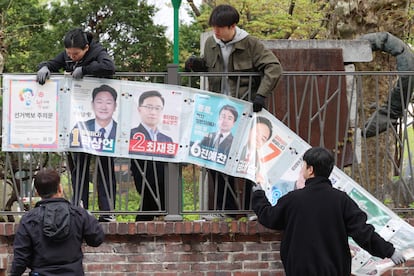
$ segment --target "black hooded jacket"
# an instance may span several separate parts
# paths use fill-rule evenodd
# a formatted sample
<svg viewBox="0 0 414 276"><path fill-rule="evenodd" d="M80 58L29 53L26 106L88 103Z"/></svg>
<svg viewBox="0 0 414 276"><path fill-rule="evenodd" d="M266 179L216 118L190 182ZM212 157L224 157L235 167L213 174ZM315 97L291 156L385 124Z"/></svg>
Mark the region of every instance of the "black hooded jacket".
<svg viewBox="0 0 414 276"><path fill-rule="evenodd" d="M82 261L83 257L82 246L84 240L88 246L98 247L104 240L104 233L102 228L98 221L84 209L70 204L70 202L62 198L43 199L37 203L35 207L22 217L14 239L14 257L11 270L9 275L14 276L23 274L27 267L43 276L61 275L63 276L84 275Z"/></svg>
<svg viewBox="0 0 414 276"><path fill-rule="evenodd" d="M367 216L346 193L332 187L330 180L325 177L317 176L307 180L303 189L293 191L280 198L275 206L271 206L265 195L264 191L256 191L253 195L253 209L257 215L260 223L264 226L272 229L284 231L280 250L281 257L287 276L293 275L320 276L349 276L351 272L351 255L348 241L348 237L352 237L357 244L374 256L382 258L391 257L395 250L392 244L384 240L375 230L373 226L367 223Z"/></svg>
<svg viewBox="0 0 414 276"><path fill-rule="evenodd" d="M112 76L115 72L115 66L113 61L109 55L104 47L99 43L92 41L89 45L89 49L86 53L82 60L75 62L70 59L65 50L59 54L53 59L39 64L38 69L42 68L43 66L47 66L50 71L56 73L62 69L67 72L73 72L75 68L82 66L83 75L90 75L102 77L107 76Z"/></svg>

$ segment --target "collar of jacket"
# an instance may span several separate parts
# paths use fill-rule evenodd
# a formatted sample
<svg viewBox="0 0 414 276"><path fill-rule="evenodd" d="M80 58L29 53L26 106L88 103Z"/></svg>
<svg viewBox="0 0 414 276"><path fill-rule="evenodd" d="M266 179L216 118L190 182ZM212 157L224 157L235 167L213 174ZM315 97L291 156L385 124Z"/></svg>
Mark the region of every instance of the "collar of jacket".
<svg viewBox="0 0 414 276"><path fill-rule="evenodd" d="M233 49L232 52L237 49L238 50L243 50L247 49L248 45L249 44L243 42L250 37L249 36L249 35L247 36L241 40L231 45L233 45ZM210 47L213 49L219 49L221 48L219 44L215 41L214 37L210 37L211 41L211 43Z"/></svg>
<svg viewBox="0 0 414 276"><path fill-rule="evenodd" d="M323 184L329 184L332 188L332 184L329 178L322 176L317 176L310 178L306 180L305 185L306 187L311 186Z"/></svg>
<svg viewBox="0 0 414 276"><path fill-rule="evenodd" d="M55 202L69 202L64 198L46 198L41 200L36 203L35 207L38 207L44 204Z"/></svg>

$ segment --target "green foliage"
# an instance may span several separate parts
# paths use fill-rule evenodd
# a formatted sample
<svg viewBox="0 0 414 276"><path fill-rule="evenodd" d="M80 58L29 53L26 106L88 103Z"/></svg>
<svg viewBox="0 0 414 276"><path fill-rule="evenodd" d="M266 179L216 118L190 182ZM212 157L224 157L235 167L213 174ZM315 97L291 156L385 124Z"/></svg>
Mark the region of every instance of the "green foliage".
<svg viewBox="0 0 414 276"><path fill-rule="evenodd" d="M198 197L199 186L199 182L194 180L199 178L199 169L192 165L182 166L182 209L185 213L185 211L190 211L199 210L200 206L200 201ZM200 215L195 214L189 215L191 214L187 214L183 216L183 220L198 220Z"/></svg>
<svg viewBox="0 0 414 276"><path fill-rule="evenodd" d="M393 203L392 199L388 198L387 198L385 199L384 200L384 204L389 206Z"/></svg>
<svg viewBox="0 0 414 276"><path fill-rule="evenodd" d="M262 39L296 39L325 38L326 34L325 22L329 7L326 1L322 1L296 0L297 1L285 0L274 1L268 0L246 0L242 1L234 0L220 0L214 1L215 5L224 4L229 4L235 7L240 13L240 21L238 26L244 29L252 35ZM208 28L208 21L213 5L201 10L202 14L197 20L206 31Z"/></svg>
<svg viewBox="0 0 414 276"><path fill-rule="evenodd" d="M193 55L199 55L200 53L200 35L203 31L202 26L197 22L195 22L188 25L182 24L179 29L180 33L180 40L179 40L181 52L180 50L180 56L184 61L188 56Z"/></svg>
<svg viewBox="0 0 414 276"><path fill-rule="evenodd" d="M44 29L44 24L48 15L44 8L39 4L37 0L20 0L18 1L0 1L0 15L3 19L0 26L0 43L1 52L6 60L5 69L8 72L29 72L35 70L37 61L41 55L39 49L44 41L42 37Z"/></svg>
<svg viewBox="0 0 414 276"><path fill-rule="evenodd" d="M180 47L180 54L179 59L181 68L184 69L184 63L191 55L200 56L200 35L203 31L202 26L197 22L188 25L184 25L184 24L180 26L180 41L179 39ZM196 77L191 79L191 86L194 87L199 88L200 82L200 78ZM190 78L184 78L181 80L181 84L186 86L190 86Z"/></svg>
<svg viewBox="0 0 414 276"><path fill-rule="evenodd" d="M2 48L6 57L6 72L32 72L37 70L36 66L39 62L53 58L56 54L63 50L62 39L65 33L70 29L80 27L95 34L97 39L105 46L114 58L118 71L142 72L149 71L165 71L166 65L172 61L171 46L164 34L165 26L155 25L152 18L157 10L153 5L148 5L145 0L93 0L87 1L69 0L63 1L59 0L49 1L42 5L40 0L21 0L19 1L4 1L0 2L2 10L3 21L1 27L5 35Z"/></svg>
<svg viewBox="0 0 414 276"><path fill-rule="evenodd" d="M132 187L129 191L121 196L121 201L119 204L122 206L118 209L132 211L137 211L138 209L139 211L141 198L138 192L133 188ZM118 222L131 222L135 221L135 216L137 215L120 215L116 217L116 218Z"/></svg>
<svg viewBox="0 0 414 276"><path fill-rule="evenodd" d="M408 8L408 12L406 17L404 20L408 26L409 31L407 35L406 36L406 40L409 44L414 45L414 2L413 4L411 0L410 2L410 6Z"/></svg>
<svg viewBox="0 0 414 276"><path fill-rule="evenodd" d="M53 22L59 22L54 26L63 34L69 29L75 27L81 27L96 34L100 42L108 49L109 53L113 55L118 71L142 72L149 71L164 71L171 58L168 54L168 41L164 34L165 30L164 26L154 24L152 17L153 17L156 11L155 7L141 0L122 0L86 1L68 0L66 6L61 6L59 1L54 2L51 11L52 16L50 24Z"/></svg>
<svg viewBox="0 0 414 276"><path fill-rule="evenodd" d="M274 1L268 0L246 0L242 1L232 0L219 0L215 1L210 1L200 7L201 16L196 17L193 13L194 21L190 25L182 24L180 27L180 59L181 67L184 68L184 63L187 58L192 55L200 55L199 51L200 47L200 37L202 33L210 30L208 23L210 14L215 5L224 4L231 4L240 12L240 18L239 27L246 30L250 34L261 39L303 39L324 38L327 36L326 19L329 7L326 1L319 1L299 0L295 1L285 0ZM191 86L197 86L197 82L195 84Z"/></svg>
<svg viewBox="0 0 414 276"><path fill-rule="evenodd" d="M6 59L5 72L32 72L37 70L36 65L41 61L50 59L62 50L62 38L70 28L81 27L96 34L96 38L106 47L114 58L118 71L145 72L165 71L167 64L172 62L172 45L164 35L165 27L154 23L153 18L157 8L143 0L91 0L87 1L71 0L21 0L17 1L4 0L0 2L0 14L2 19L0 27L0 50ZM328 24L334 23L336 2L319 0L242 0L208 0L200 8L201 15L197 17L193 14L194 22L180 26L180 61L182 66L188 56L192 54L198 55L200 36L202 32L209 30L208 21L212 8L217 4L228 3L236 7L241 15L239 26L258 38L265 39L317 39L328 38ZM412 30L414 8L410 4L407 8L407 17L403 21L408 30ZM413 41L412 31L403 38L410 43ZM330 28L336 28L334 24Z"/></svg>

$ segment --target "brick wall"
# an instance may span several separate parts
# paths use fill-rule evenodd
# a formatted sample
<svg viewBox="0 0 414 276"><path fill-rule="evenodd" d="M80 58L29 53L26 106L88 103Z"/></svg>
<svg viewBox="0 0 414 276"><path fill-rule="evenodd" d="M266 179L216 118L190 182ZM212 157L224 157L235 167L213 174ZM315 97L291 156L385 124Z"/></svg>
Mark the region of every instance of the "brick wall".
<svg viewBox="0 0 414 276"><path fill-rule="evenodd" d="M211 276L216 275L225 276L229 275L240 276L280 276L284 275L282 264L280 260L279 250L281 234L267 229L256 222L242 222L234 221L230 222L149 222L127 223L103 223L106 236L106 242L98 248L84 246L84 261L86 275L93 276L103 275L114 276L128 275L165 276L174 275L187 276ZM4 275L11 264L13 236L17 225L13 223L0 223L0 276ZM385 274L389 276L400 275L414 275L414 260Z"/></svg>

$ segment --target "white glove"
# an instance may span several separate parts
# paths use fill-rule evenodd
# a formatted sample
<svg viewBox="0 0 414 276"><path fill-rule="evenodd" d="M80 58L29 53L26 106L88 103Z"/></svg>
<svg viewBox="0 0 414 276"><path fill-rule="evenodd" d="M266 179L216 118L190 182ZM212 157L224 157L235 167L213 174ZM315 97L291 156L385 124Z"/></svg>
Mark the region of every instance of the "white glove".
<svg viewBox="0 0 414 276"><path fill-rule="evenodd" d="M403 263L407 260L405 258L400 251L397 250L396 249L391 257L392 262L393 261L395 265L398 265Z"/></svg>
<svg viewBox="0 0 414 276"><path fill-rule="evenodd" d="M251 187L253 188L251 188L253 193L260 190L263 190L260 184L256 184Z"/></svg>
<svg viewBox="0 0 414 276"><path fill-rule="evenodd" d="M77 80L82 78L83 76L83 74L82 67L76 67L72 73L72 77Z"/></svg>
<svg viewBox="0 0 414 276"><path fill-rule="evenodd" d="M43 66L42 68L38 70L37 75L37 79L36 79L38 83L42 85L45 84L46 80L48 79L50 75L50 71L47 66Z"/></svg>
<svg viewBox="0 0 414 276"><path fill-rule="evenodd" d="M90 216L93 216L93 214L88 210L84 208L83 202L81 199L79 202L79 207L83 208Z"/></svg>

